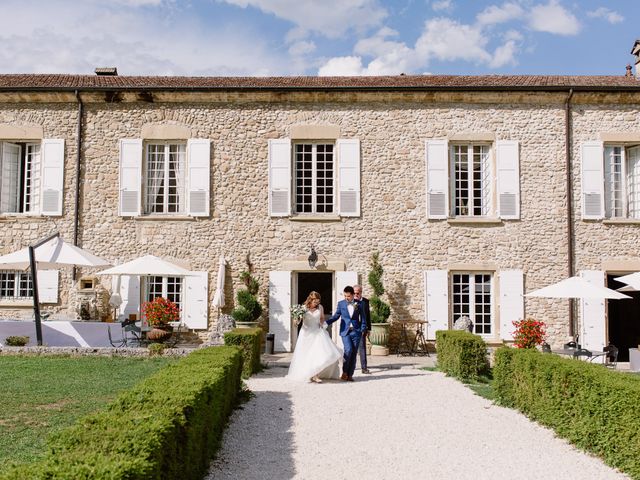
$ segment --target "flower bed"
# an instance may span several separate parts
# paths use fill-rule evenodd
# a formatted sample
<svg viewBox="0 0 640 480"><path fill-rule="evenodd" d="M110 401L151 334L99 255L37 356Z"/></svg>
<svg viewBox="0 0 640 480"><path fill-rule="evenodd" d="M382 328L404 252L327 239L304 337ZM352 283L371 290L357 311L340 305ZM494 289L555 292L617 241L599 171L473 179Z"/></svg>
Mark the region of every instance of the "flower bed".
<svg viewBox="0 0 640 480"><path fill-rule="evenodd" d="M0 475L1 480L31 479L36 480L57 480L77 478L96 479L201 479L207 470L210 460L217 448L227 419L237 399L241 384L242 355L237 347L213 347L199 350L153 375L123 394L105 410L86 417L50 440L48 453L42 461L14 468Z"/></svg>
<svg viewBox="0 0 640 480"><path fill-rule="evenodd" d="M558 435L567 439L577 446L600 457L609 465L619 469L636 479L640 478L640 377L609 370L602 366L529 350L502 348L496 352L496 363L493 371L496 396L501 404L518 409L532 419L555 430Z"/></svg>

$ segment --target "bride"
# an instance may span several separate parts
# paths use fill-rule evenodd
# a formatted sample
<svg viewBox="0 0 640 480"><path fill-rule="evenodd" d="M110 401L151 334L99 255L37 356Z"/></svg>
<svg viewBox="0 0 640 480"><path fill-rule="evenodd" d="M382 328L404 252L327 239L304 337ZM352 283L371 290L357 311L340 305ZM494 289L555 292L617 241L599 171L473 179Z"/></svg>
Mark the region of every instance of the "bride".
<svg viewBox="0 0 640 480"><path fill-rule="evenodd" d="M338 361L342 357L342 353L333 342L323 326L324 320L324 312L320 301L321 297L319 293L312 291L308 296L304 304L307 310L304 315L302 326L292 358L287 378L294 380L321 383L320 377L325 378L339 378L340 374Z"/></svg>

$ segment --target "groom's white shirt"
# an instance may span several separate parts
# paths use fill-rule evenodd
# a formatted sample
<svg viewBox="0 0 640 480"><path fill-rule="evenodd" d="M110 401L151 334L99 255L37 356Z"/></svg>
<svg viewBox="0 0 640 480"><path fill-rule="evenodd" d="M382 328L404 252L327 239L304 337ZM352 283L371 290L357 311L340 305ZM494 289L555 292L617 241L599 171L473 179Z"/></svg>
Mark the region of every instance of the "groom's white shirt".
<svg viewBox="0 0 640 480"><path fill-rule="evenodd" d="M347 307L349 314L351 318L353 317L354 309L354 305L352 304L348 304Z"/></svg>

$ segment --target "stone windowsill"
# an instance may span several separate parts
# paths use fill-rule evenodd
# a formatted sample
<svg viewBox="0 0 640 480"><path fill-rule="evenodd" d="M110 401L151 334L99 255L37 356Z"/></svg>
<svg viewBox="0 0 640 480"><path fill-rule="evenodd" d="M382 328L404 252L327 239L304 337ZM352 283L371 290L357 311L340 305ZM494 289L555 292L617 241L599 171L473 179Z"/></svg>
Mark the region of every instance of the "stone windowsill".
<svg viewBox="0 0 640 480"><path fill-rule="evenodd" d="M143 215L139 216L130 217L137 221L196 221L196 217L185 215Z"/></svg>
<svg viewBox="0 0 640 480"><path fill-rule="evenodd" d="M295 216L291 216L290 219L291 221L306 222L337 222L341 221L341 216L334 216L312 215L297 215Z"/></svg>
<svg viewBox="0 0 640 480"><path fill-rule="evenodd" d="M11 214L13 213L2 213L0 216L0 222L29 222L34 220L41 221L46 220L50 216L35 215L19 213Z"/></svg>
<svg viewBox="0 0 640 480"><path fill-rule="evenodd" d="M451 225L477 225L494 226L498 226L503 224L503 220L497 217L458 217L454 218L447 219L447 223Z"/></svg>
<svg viewBox="0 0 640 480"><path fill-rule="evenodd" d="M609 225L640 225L640 219L619 218L621 219L609 219L603 220L602 224Z"/></svg>
<svg viewBox="0 0 640 480"><path fill-rule="evenodd" d="M33 307L33 301L31 300L1 300L0 303L0 308L14 308Z"/></svg>

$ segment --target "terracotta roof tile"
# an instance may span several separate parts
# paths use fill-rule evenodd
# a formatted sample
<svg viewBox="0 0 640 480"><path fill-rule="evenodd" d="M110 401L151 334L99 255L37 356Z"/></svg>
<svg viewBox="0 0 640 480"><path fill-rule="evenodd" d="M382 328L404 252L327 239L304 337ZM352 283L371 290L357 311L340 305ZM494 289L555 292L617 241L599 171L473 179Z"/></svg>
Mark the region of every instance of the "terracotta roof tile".
<svg viewBox="0 0 640 480"><path fill-rule="evenodd" d="M34 89L51 90L98 89L151 89L155 90L170 89L188 90L193 89L338 89L462 89L466 90L481 89L558 89L571 87L581 89L640 89L640 81L634 77L618 76L556 76L534 75L483 75L479 76L427 75L370 76L350 77L325 77L303 76L279 77L180 77L146 76L114 76L47 74L0 74L0 90L29 90Z"/></svg>

